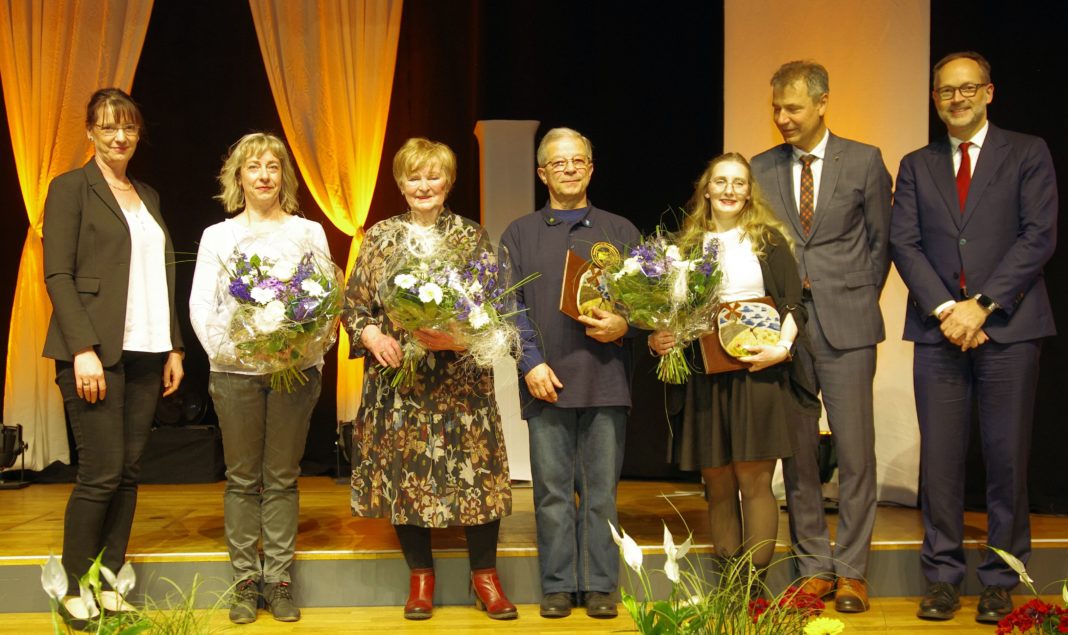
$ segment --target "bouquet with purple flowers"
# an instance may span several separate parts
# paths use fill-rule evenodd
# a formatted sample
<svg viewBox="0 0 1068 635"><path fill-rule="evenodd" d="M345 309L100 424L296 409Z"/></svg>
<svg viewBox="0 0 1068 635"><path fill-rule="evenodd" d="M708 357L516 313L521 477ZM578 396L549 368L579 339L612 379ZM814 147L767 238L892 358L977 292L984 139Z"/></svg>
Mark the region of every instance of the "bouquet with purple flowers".
<svg viewBox="0 0 1068 635"><path fill-rule="evenodd" d="M409 228L408 249L400 250L382 284L380 294L386 314L394 324L408 331L429 328L447 331L466 347L462 357L480 368L490 368L496 359L516 356L520 343L518 330L513 321L506 319L514 314L514 291L540 274L534 274L511 285L502 282L502 271L494 254L483 246L465 257L458 251L466 245L448 245L435 234ZM408 338L402 346L404 355L400 366L391 379L391 386L411 385L416 369L427 352L415 338Z"/></svg>
<svg viewBox="0 0 1068 635"><path fill-rule="evenodd" d="M716 239L708 239L699 244L686 247L666 232L658 231L632 248L628 257L606 269L605 282L610 299L621 308L629 323L643 329L672 331L677 343L670 353L660 358L657 368L657 376L662 382L683 384L692 372L684 354L684 347L714 326L717 303L717 290L722 275L716 263L719 247Z"/></svg>
<svg viewBox="0 0 1068 635"><path fill-rule="evenodd" d="M271 373L271 388L292 391L294 383L303 384L307 379L302 370L316 362L335 343L342 304L342 275L329 257L307 249L294 261L235 251L226 268L229 295L236 301L237 307L230 321L228 334L237 363L241 368L262 373Z"/></svg>

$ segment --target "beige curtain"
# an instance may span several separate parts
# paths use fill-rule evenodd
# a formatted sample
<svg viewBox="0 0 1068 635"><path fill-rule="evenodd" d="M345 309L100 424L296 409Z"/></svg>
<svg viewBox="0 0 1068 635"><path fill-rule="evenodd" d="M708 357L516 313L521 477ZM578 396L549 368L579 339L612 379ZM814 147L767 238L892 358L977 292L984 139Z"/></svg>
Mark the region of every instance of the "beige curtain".
<svg viewBox="0 0 1068 635"><path fill-rule="evenodd" d="M344 271L349 274L359 248L378 173L388 116L401 20L402 0L320 0L316 1L250 0L250 6L276 106L296 161L315 200L336 227L353 238ZM348 360L349 341L342 331L338 349L337 415L339 421L353 420L358 409L362 364Z"/></svg>
<svg viewBox="0 0 1068 635"><path fill-rule="evenodd" d="M85 103L96 88L112 86L130 90L149 22L153 0L0 0L0 73L12 145L29 226L20 264L9 332L3 415L5 424L22 423L29 448L26 458L27 467L38 471L53 461L70 462L62 400L54 383L54 364L41 356L51 308L44 285L41 235L44 204L49 182L54 176L80 166L90 155L84 124Z"/></svg>

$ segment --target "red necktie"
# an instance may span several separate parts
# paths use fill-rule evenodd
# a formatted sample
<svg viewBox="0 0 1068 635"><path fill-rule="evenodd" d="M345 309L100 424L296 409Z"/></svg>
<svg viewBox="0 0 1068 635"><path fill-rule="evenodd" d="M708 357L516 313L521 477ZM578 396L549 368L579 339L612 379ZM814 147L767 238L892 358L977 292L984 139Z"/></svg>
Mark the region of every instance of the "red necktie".
<svg viewBox="0 0 1068 635"><path fill-rule="evenodd" d="M814 212L814 181L811 166L812 162L818 158L814 155L805 155L799 158L802 164L801 172L799 216L802 228L806 236L810 233Z"/></svg>
<svg viewBox="0 0 1068 635"><path fill-rule="evenodd" d="M971 142L962 142L959 146L961 155L960 164L956 177L956 183L961 214L964 214L971 178L971 161L968 149L972 144Z"/></svg>
<svg viewBox="0 0 1068 635"><path fill-rule="evenodd" d="M961 154L960 166L956 175L956 183L961 214L964 214L971 178L971 161L968 149L973 143L968 142L962 142L959 146ZM962 264L960 275L960 287L962 291L962 298L967 294L965 272Z"/></svg>

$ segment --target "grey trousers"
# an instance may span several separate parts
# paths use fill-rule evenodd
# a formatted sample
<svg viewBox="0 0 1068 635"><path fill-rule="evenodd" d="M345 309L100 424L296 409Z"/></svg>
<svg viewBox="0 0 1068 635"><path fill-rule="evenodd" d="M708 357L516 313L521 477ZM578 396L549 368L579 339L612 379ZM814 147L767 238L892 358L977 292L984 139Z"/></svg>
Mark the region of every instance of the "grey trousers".
<svg viewBox="0 0 1068 635"><path fill-rule="evenodd" d="M866 576L876 511L876 467L872 385L876 366L876 346L844 350L835 349L826 341L811 301L805 301L810 317L807 328L812 360L804 366L814 371L810 380L820 391L836 446L839 471L839 516L835 544L833 551L824 514L822 492L818 468L819 423L817 418L799 414L796 423L798 446L795 455L782 461L788 506L790 533L800 573L804 577L833 574L841 577L862 578ZM802 348L798 355L810 354Z"/></svg>
<svg viewBox="0 0 1068 635"><path fill-rule="evenodd" d="M222 432L227 481L224 494L224 528L235 580L252 579L273 583L290 581L289 568L293 560L298 525L299 505L297 482L312 411L320 395L321 379L319 371L314 367L304 371L309 380L289 393L270 389L270 375L249 375L215 372L210 374L209 387ZM261 571L257 545L262 536L264 561Z"/></svg>

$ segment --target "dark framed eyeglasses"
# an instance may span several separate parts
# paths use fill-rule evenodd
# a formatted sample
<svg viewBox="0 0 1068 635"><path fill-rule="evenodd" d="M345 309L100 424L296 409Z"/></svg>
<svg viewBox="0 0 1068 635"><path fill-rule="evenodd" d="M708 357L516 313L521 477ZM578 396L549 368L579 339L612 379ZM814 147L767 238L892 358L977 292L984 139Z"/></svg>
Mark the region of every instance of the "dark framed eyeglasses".
<svg viewBox="0 0 1068 635"><path fill-rule="evenodd" d="M990 84L989 81L985 83L966 83L959 86L946 86L940 87L934 90L935 94L943 101L947 101L953 99L954 95L959 91L962 97L969 98L975 96L980 89Z"/></svg>

